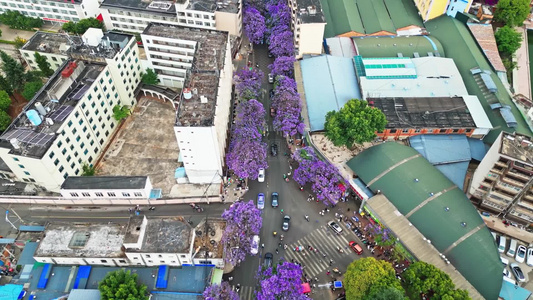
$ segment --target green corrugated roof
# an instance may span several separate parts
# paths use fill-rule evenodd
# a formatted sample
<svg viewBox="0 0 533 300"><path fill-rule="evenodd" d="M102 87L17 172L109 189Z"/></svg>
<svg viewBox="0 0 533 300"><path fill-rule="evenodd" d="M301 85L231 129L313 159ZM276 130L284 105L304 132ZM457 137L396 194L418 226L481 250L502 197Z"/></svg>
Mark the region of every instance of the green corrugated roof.
<svg viewBox="0 0 533 300"><path fill-rule="evenodd" d="M439 52L441 56L445 57L444 49L437 38L428 36L411 36L407 37L356 37L352 38L356 45L359 55L363 56L363 58L380 57L397 57L397 53L402 53L404 57L413 57L414 52L418 52L420 56L427 56L427 52L435 52L434 48Z"/></svg>
<svg viewBox="0 0 533 300"><path fill-rule="evenodd" d="M483 140L491 145L502 130L511 133L515 131L527 135L532 136L533 134L525 121L507 93L501 81L493 71L491 77L498 89L497 96L502 104L511 106L512 112L516 119L518 124L516 128L509 128L499 112L491 110L486 98L469 70L477 67L483 70L493 70L465 24L449 16L444 15L425 23L427 29L432 35L440 40L446 52L446 57L453 58L461 75L469 93L477 96L479 100L494 128Z"/></svg>
<svg viewBox="0 0 533 300"><path fill-rule="evenodd" d="M385 3L393 23L396 28L402 28L407 26L414 25L424 27L421 17L419 16L413 1L411 0L384 0Z"/></svg>
<svg viewBox="0 0 533 300"><path fill-rule="evenodd" d="M497 299L501 285L501 275L502 267L497 249L488 229L478 213L462 191L457 188L450 189L442 194L437 193L454 186L453 183L422 157L415 157L418 153L415 149L393 142L388 142L369 148L350 160L347 164L366 184L371 183L369 187L375 191L379 189L396 207L404 215L411 213L408 219L442 253L461 237L477 227L482 226L479 230L461 242L449 252L445 254L463 276L487 299ZM430 192L438 195L420 208L416 207L430 197ZM384 171L389 172L372 183L372 181ZM461 222L466 222L466 228L461 226ZM449 211L445 211L445 207L449 207ZM418 183L413 179L418 178Z"/></svg>
<svg viewBox="0 0 533 300"><path fill-rule="evenodd" d="M328 38L354 31L363 34L372 34L381 31L387 31L392 33L396 33L396 29L412 25L423 27L422 21L418 15L414 2L407 0L321 0L322 9L327 23L324 36Z"/></svg>

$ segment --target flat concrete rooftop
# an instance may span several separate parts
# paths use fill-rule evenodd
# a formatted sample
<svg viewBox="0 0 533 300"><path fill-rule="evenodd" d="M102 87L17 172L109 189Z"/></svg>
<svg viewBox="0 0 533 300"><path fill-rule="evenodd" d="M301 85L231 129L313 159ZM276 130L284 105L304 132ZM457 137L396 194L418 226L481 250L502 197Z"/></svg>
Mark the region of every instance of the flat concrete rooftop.
<svg viewBox="0 0 533 300"><path fill-rule="evenodd" d="M193 237L193 230L182 217L165 218L151 217L147 219L146 228L142 245L140 250L132 249L128 249L127 252L158 253L188 253L190 250L191 240ZM124 242L136 242L139 237L141 224L144 217L133 217L128 227Z"/></svg>
<svg viewBox="0 0 533 300"><path fill-rule="evenodd" d="M501 145L500 152L505 155L512 157L520 161L533 165L533 141L531 137L525 135L515 134L510 134L503 132L503 136L501 140Z"/></svg>
<svg viewBox="0 0 533 300"><path fill-rule="evenodd" d="M223 258L223 246L221 243L223 230L226 228L226 223L223 219L219 218L211 218L209 219L205 219L202 221L195 227L196 233L194 244L194 250L198 252L195 257L200 258ZM214 240L214 243L210 242Z"/></svg>
<svg viewBox="0 0 533 300"><path fill-rule="evenodd" d="M115 257L123 257L122 247L124 236L122 226L117 224L96 224L52 223L46 227L45 235L41 241L35 253L35 257L106 257L110 258Z"/></svg>
<svg viewBox="0 0 533 300"><path fill-rule="evenodd" d="M162 189L163 195L169 194L172 187L176 182L174 177L176 168L180 166L178 162L179 151L173 127L175 120L175 111L170 103L164 103L146 98L141 98L131 116L127 118L125 122L114 137L109 146L105 151L100 162L97 166L98 175L117 176L149 176L153 187Z"/></svg>

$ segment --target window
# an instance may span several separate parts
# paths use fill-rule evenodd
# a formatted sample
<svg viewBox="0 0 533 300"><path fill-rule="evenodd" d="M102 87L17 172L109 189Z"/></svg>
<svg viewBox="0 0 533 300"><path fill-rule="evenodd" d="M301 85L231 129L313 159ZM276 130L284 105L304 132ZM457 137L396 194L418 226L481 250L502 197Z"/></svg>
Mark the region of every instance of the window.
<svg viewBox="0 0 533 300"><path fill-rule="evenodd" d="M55 155L54 152L51 152L49 155L49 157L51 160L54 156Z"/></svg>
<svg viewBox="0 0 533 300"><path fill-rule="evenodd" d="M72 132L74 134L78 133L77 132L77 130L75 127Z"/></svg>
<svg viewBox="0 0 533 300"><path fill-rule="evenodd" d="M86 150L85 149L83 153L85 154L83 155L86 155L88 154L88 149L87 149Z"/></svg>
<svg viewBox="0 0 533 300"><path fill-rule="evenodd" d="M85 109L86 105L85 103L82 103L81 107L83 108L81 109Z"/></svg>
<svg viewBox="0 0 533 300"><path fill-rule="evenodd" d="M76 141L79 142L81 138L79 135L76 137Z"/></svg>
<svg viewBox="0 0 533 300"><path fill-rule="evenodd" d="M23 169L25 168L24 165L19 164L18 166Z"/></svg>
<svg viewBox="0 0 533 300"><path fill-rule="evenodd" d="M84 125L83 132L85 133L87 131L87 127L85 126Z"/></svg>
<svg viewBox="0 0 533 300"><path fill-rule="evenodd" d="M71 158L70 154L69 157L68 155L66 160L68 161L66 162L70 162Z"/></svg>
<svg viewBox="0 0 533 300"><path fill-rule="evenodd" d="M75 157L78 157L78 153L77 150L74 154Z"/></svg>
<svg viewBox="0 0 533 300"><path fill-rule="evenodd" d="M67 179L69 175L65 173L63 176L64 179Z"/></svg>
<svg viewBox="0 0 533 300"><path fill-rule="evenodd" d="M143 194L139 192L135 192L134 195L134 196L139 197L143 196L141 195Z"/></svg>
<svg viewBox="0 0 533 300"><path fill-rule="evenodd" d="M90 193L84 192L83 191L82 196L86 197L90 197Z"/></svg>
<svg viewBox="0 0 533 300"><path fill-rule="evenodd" d="M96 191L95 196L99 197L103 197L104 196L103 193L99 192L97 192Z"/></svg>
<svg viewBox="0 0 533 300"><path fill-rule="evenodd" d="M65 155L67 151L65 147L62 151L62 154Z"/></svg>
<svg viewBox="0 0 533 300"><path fill-rule="evenodd" d="M130 193L123 192L122 195L125 197L130 197Z"/></svg>
<svg viewBox="0 0 533 300"><path fill-rule="evenodd" d="M73 123L72 121L69 121L68 124L69 127L71 127Z"/></svg>
<svg viewBox="0 0 533 300"><path fill-rule="evenodd" d="M70 148L71 152L74 148L74 145L71 145Z"/></svg>
<svg viewBox="0 0 533 300"><path fill-rule="evenodd" d="M73 197L79 197L78 193L72 192L69 194Z"/></svg>
<svg viewBox="0 0 533 300"><path fill-rule="evenodd" d="M70 143L70 138L67 137L66 140L67 143Z"/></svg>
<svg viewBox="0 0 533 300"><path fill-rule="evenodd" d="M84 148L85 145L83 141L80 145L80 148Z"/></svg>
<svg viewBox="0 0 533 300"><path fill-rule="evenodd" d="M61 166L60 165L59 172L63 172L64 168L65 167Z"/></svg>
<svg viewBox="0 0 533 300"><path fill-rule="evenodd" d="M78 122L80 126L81 125L83 124L83 120L79 120Z"/></svg>
<svg viewBox="0 0 533 300"><path fill-rule="evenodd" d="M54 161L54 165L57 166L59 163L59 159L57 159Z"/></svg>
<svg viewBox="0 0 533 300"><path fill-rule="evenodd" d="M75 163L74 162L70 165L70 166L72 170L75 166Z"/></svg>
<svg viewBox="0 0 533 300"><path fill-rule="evenodd" d="M26 171L24 171L24 174L28 176L30 176L30 173Z"/></svg>
<svg viewBox="0 0 533 300"><path fill-rule="evenodd" d="M19 161L19 159L15 157L13 157L14 162L15 161Z"/></svg>

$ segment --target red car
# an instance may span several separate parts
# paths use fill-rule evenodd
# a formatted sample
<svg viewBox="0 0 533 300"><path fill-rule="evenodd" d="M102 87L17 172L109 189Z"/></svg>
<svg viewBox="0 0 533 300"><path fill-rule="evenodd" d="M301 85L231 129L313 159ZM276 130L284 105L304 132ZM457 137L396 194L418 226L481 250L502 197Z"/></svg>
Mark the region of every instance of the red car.
<svg viewBox="0 0 533 300"><path fill-rule="evenodd" d="M349 244L350 248L351 248L359 255L361 255L363 252L363 250L361 246L355 242L354 241L350 241Z"/></svg>

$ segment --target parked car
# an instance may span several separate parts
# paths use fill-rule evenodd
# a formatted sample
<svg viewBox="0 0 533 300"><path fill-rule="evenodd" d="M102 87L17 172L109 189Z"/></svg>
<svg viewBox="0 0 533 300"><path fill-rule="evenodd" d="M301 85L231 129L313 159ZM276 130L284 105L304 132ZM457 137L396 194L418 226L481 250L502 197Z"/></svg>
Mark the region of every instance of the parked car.
<svg viewBox="0 0 533 300"><path fill-rule="evenodd" d="M332 228L333 231L337 233L341 233L342 232L342 228L336 223L334 221L330 221L328 224L329 227Z"/></svg>
<svg viewBox="0 0 533 300"><path fill-rule="evenodd" d="M250 251L251 255L256 255L258 253L259 249L260 237L258 235L254 235L252 239L251 245L251 249Z"/></svg>
<svg viewBox="0 0 533 300"><path fill-rule="evenodd" d="M500 253L504 253L506 248L506 242L507 238L505 236L501 235L499 241L498 252Z"/></svg>
<svg viewBox="0 0 533 300"><path fill-rule="evenodd" d="M512 279L510 272L507 268L504 268L503 271L503 276L508 278L511 279Z"/></svg>
<svg viewBox="0 0 533 300"><path fill-rule="evenodd" d="M257 199L257 205L258 209L264 209L265 202L264 201L264 195L263 193L259 193Z"/></svg>
<svg viewBox="0 0 533 300"><path fill-rule="evenodd" d="M271 100L274 96L274 90L272 89L270 89L269 94Z"/></svg>
<svg viewBox="0 0 533 300"><path fill-rule="evenodd" d="M271 203L272 207L277 208L279 204L278 203L278 194L277 192L273 192L271 196Z"/></svg>
<svg viewBox="0 0 533 300"><path fill-rule="evenodd" d="M528 248L527 251L527 257L526 264L529 266L533 266L533 248Z"/></svg>
<svg viewBox="0 0 533 300"><path fill-rule="evenodd" d="M354 241L350 241L349 244L350 247L359 255L361 255L363 252L363 250L361 246Z"/></svg>
<svg viewBox="0 0 533 300"><path fill-rule="evenodd" d="M275 117L275 110L271 105L270 109L270 113L271 117Z"/></svg>
<svg viewBox="0 0 533 300"><path fill-rule="evenodd" d="M268 82L270 83L274 83L274 77L272 73L269 73L268 76Z"/></svg>
<svg viewBox="0 0 533 300"><path fill-rule="evenodd" d="M283 231L288 231L290 226L290 220L291 220L290 216L286 215L285 215L283 219L282 228Z"/></svg>
<svg viewBox="0 0 533 300"><path fill-rule="evenodd" d="M519 263L523 263L525 260L527 249L524 245L519 245L516 252L515 260Z"/></svg>
<svg viewBox="0 0 533 300"><path fill-rule="evenodd" d="M519 266L519 265L515 263L511 263L510 266L511 270L515 277L518 282L525 282L526 280L523 272Z"/></svg>
<svg viewBox="0 0 533 300"><path fill-rule="evenodd" d="M271 146L271 155L273 156L277 156L278 152L278 147L276 143L272 143Z"/></svg>
<svg viewBox="0 0 533 300"><path fill-rule="evenodd" d="M264 168L260 168L259 171L258 178L258 182L264 182L265 180L265 170Z"/></svg>
<svg viewBox="0 0 533 300"><path fill-rule="evenodd" d="M264 255L263 266L264 268L268 268L272 266L273 260L273 254L269 252Z"/></svg>

